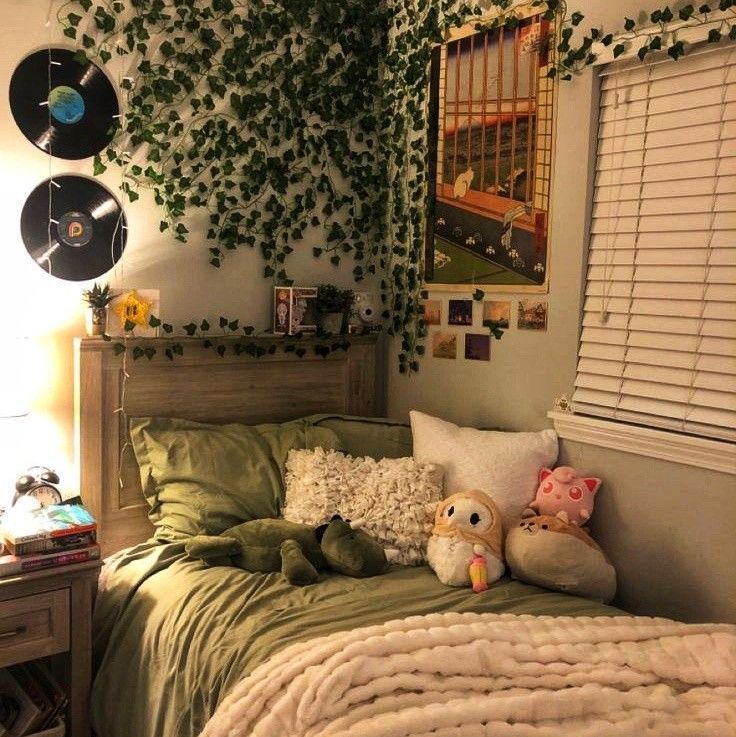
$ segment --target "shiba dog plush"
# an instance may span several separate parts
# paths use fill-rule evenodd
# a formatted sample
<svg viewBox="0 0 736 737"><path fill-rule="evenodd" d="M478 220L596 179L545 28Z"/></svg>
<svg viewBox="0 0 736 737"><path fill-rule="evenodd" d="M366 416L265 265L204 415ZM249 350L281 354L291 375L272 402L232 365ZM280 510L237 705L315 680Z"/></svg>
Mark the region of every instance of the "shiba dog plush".
<svg viewBox="0 0 736 737"><path fill-rule="evenodd" d="M526 516L507 535L505 546L506 558L513 576L524 582L606 603L612 599L616 590L616 575L615 570L595 541L579 526L570 522L566 512L562 511L555 516L548 515Z"/></svg>

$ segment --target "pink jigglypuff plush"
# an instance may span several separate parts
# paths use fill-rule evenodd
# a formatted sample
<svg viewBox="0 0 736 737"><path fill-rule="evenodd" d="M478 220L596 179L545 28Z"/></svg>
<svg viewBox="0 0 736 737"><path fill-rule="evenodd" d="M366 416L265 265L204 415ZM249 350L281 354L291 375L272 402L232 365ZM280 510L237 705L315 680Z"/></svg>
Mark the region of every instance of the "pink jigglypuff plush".
<svg viewBox="0 0 736 737"><path fill-rule="evenodd" d="M554 516L561 511L565 511L571 524L584 525L589 521L594 505L594 497L602 482L600 478L588 477L582 477L574 468L563 466L552 470L543 467L539 473L539 485L535 500L528 506L539 515L547 515Z"/></svg>

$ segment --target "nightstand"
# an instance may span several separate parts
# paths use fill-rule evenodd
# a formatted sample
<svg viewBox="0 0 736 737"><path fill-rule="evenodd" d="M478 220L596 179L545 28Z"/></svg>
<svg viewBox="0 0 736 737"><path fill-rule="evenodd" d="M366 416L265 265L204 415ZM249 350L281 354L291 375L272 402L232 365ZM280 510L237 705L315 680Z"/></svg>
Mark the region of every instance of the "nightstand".
<svg viewBox="0 0 736 737"><path fill-rule="evenodd" d="M69 704L66 715L67 737L90 737L89 702L91 682L91 631L92 611L101 561L89 561L76 564L0 578L0 667L42 658L46 659L68 696Z"/></svg>

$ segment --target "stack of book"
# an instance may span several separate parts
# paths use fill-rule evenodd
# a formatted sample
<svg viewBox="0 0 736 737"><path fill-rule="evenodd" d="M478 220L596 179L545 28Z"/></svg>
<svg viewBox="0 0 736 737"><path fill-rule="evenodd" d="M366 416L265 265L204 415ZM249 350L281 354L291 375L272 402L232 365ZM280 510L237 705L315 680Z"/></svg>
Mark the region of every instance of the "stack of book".
<svg viewBox="0 0 736 737"><path fill-rule="evenodd" d="M39 509L6 515L0 533L4 541L6 555L0 555L0 577L46 568L66 565L100 558L100 549L96 542L97 523L90 513L81 503L75 504L48 505Z"/></svg>
<svg viewBox="0 0 736 737"><path fill-rule="evenodd" d="M41 732L59 724L68 702L67 697L44 663L36 661L0 669L0 736L21 737Z"/></svg>

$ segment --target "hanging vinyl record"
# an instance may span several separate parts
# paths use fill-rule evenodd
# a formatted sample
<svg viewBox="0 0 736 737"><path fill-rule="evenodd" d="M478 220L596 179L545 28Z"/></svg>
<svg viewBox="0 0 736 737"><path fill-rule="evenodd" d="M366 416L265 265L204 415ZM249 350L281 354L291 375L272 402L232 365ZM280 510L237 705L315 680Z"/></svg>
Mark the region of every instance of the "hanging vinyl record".
<svg viewBox="0 0 736 737"><path fill-rule="evenodd" d="M33 190L25 202L21 217L21 233L27 252L44 271L58 278L71 281L82 281L96 278L108 271L119 261L125 247L127 232L126 220L120 204L113 194L97 181L77 175L62 175L42 183Z"/></svg>
<svg viewBox="0 0 736 737"><path fill-rule="evenodd" d="M67 49L54 48L33 53L22 60L13 73L9 87L10 106L14 119L26 138L43 151L61 159L75 160L89 157L98 153L111 142L119 109L118 100L113 86L103 71L91 62L80 63L74 58L75 52Z"/></svg>

